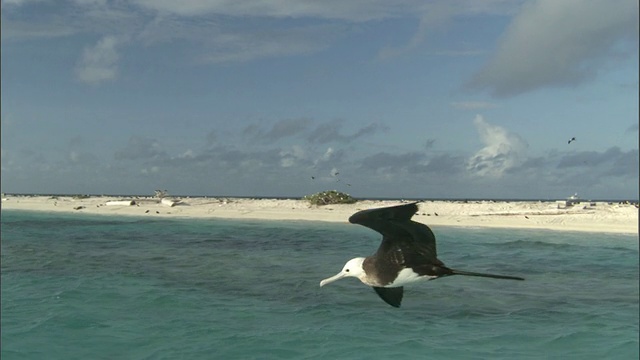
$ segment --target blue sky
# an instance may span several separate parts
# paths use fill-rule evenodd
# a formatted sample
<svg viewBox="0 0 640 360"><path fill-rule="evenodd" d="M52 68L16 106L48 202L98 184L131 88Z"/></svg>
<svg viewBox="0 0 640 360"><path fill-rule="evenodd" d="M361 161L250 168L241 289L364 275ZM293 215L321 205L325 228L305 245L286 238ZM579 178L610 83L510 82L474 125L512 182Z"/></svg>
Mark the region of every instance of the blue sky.
<svg viewBox="0 0 640 360"><path fill-rule="evenodd" d="M225 196L300 196L334 188L358 197L429 198L564 198L575 193L587 199L638 199L638 2L634 0L459 0L439 1L279 0L215 1L193 0L2 0L1 57L2 193L153 194L154 189L167 189L170 194Z"/></svg>

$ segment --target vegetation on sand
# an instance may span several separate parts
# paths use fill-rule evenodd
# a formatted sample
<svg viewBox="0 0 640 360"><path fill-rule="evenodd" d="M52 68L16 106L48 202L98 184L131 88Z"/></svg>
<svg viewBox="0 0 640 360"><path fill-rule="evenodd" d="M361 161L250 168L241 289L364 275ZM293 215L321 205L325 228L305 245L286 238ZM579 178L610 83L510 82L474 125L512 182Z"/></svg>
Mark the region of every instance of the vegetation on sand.
<svg viewBox="0 0 640 360"><path fill-rule="evenodd" d="M352 204L357 202L357 200L348 194L336 191L337 190L329 190L331 191L326 191L304 196L303 199L309 201L311 205L315 205L322 206L320 205L341 204Z"/></svg>

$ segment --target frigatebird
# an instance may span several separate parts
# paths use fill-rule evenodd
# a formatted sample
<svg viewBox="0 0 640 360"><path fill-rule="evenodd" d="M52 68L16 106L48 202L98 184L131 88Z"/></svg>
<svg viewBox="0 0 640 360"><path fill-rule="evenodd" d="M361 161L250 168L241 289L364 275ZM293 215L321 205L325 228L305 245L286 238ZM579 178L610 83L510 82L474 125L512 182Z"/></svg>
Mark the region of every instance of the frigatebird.
<svg viewBox="0 0 640 360"><path fill-rule="evenodd" d="M515 280L525 280L520 277L463 271L449 268L437 258L435 235L427 225L410 220L419 209L416 202L396 206L363 210L354 214L349 218L349 222L362 225L378 232L383 236L382 241L378 249L373 255L366 257L357 257L348 261L339 273L320 282L320 287L345 277L356 277L363 283L372 287L375 291L385 302L394 307L400 307L403 296L403 286L421 280L430 280L453 275L460 275Z"/></svg>

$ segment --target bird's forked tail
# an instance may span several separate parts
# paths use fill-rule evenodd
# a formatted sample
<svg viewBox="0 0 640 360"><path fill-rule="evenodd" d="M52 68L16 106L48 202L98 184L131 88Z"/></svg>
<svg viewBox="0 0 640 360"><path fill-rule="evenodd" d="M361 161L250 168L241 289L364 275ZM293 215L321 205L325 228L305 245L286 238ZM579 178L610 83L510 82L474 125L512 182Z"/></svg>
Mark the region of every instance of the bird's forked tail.
<svg viewBox="0 0 640 360"><path fill-rule="evenodd" d="M461 275L468 276L483 277L500 279L519 280L526 280L523 278L514 276L500 275L481 273L471 272L451 269L451 275Z"/></svg>

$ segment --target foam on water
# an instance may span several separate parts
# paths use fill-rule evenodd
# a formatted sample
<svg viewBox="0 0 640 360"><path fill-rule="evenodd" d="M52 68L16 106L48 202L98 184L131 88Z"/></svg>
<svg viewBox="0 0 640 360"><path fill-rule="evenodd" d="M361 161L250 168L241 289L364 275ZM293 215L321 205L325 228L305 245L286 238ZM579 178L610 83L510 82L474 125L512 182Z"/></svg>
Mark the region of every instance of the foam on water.
<svg viewBox="0 0 640 360"><path fill-rule="evenodd" d="M370 255L379 245L379 235L365 228L347 224L206 220L179 220L85 216L2 211L2 359L126 358L131 359L272 358L319 359L324 358L361 359L398 357L446 359L457 358L551 358L569 356L577 358L638 358L638 238L634 236L537 231L474 229L435 227L440 258L449 266L464 270L494 272L526 277L524 282L464 277L451 277L407 287L402 309L389 307L357 279L343 279L320 289L318 281L338 272L348 258Z"/></svg>

